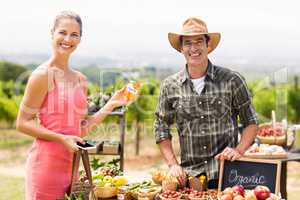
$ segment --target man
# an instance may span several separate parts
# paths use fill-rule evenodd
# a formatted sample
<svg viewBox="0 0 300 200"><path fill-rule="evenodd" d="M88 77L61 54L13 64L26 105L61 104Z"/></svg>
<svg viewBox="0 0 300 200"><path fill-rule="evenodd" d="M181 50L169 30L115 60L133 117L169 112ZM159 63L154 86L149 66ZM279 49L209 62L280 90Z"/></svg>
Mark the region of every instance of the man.
<svg viewBox="0 0 300 200"><path fill-rule="evenodd" d="M186 60L186 65L184 69L177 73L166 78L162 83L159 97L159 101L156 112L155 128L156 142L159 146L162 154L169 167L171 175L176 176L182 186L186 185L187 174L191 176L198 176L203 173L207 175L209 188L217 188L218 170L218 159L234 160L238 159L243 155L245 151L252 143L256 135L258 127L258 122L257 117L251 102L251 98L245 82L241 75L228 69L216 66L209 61L208 54L214 50L220 41L220 33L209 33L205 24L202 20L195 18L189 18L184 22L181 33L169 33L168 38L172 47L183 54ZM177 160L172 147L170 127L176 121L176 127L179 134L179 139L181 151L181 164ZM238 141L238 125L239 121L244 127L239 144Z"/></svg>

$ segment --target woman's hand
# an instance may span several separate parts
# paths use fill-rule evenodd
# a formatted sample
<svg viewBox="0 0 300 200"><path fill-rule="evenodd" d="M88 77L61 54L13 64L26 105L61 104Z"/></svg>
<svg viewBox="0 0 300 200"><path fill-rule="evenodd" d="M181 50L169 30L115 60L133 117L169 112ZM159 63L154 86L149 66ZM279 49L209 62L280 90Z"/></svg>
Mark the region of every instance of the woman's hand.
<svg viewBox="0 0 300 200"><path fill-rule="evenodd" d="M126 86L121 89L116 91L113 95L108 102L108 104L112 106L114 108L115 108L128 104L129 102L125 94L125 92Z"/></svg>
<svg viewBox="0 0 300 200"><path fill-rule="evenodd" d="M62 140L62 142L61 142L69 151L73 153L74 152L78 151L79 150L77 144L77 142L79 142L83 144L84 144L84 140L81 138L77 136L67 135L63 135Z"/></svg>

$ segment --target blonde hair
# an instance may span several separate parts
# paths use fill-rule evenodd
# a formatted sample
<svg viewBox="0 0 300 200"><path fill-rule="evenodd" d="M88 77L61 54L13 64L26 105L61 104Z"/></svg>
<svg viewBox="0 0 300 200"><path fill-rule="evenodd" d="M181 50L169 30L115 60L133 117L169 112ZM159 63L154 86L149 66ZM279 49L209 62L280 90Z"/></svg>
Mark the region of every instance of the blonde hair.
<svg viewBox="0 0 300 200"><path fill-rule="evenodd" d="M54 21L53 30L55 30L55 29L59 23L61 19L70 18L68 19L73 19L79 24L80 28L80 36L82 36L82 21L80 16L76 13L72 11L63 11L61 12L56 16Z"/></svg>

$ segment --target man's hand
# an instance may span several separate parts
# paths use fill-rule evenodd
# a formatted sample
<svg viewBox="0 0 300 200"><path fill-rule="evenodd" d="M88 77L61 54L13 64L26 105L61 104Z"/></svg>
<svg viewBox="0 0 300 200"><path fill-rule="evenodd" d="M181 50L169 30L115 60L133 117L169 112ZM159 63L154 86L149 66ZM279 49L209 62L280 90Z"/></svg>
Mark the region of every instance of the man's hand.
<svg viewBox="0 0 300 200"><path fill-rule="evenodd" d="M185 171L183 169L179 164L173 164L175 165L171 165L169 169L170 169L170 174L175 177L176 177L180 185L183 187L186 185L186 180L187 180Z"/></svg>
<svg viewBox="0 0 300 200"><path fill-rule="evenodd" d="M215 156L215 159L222 160L230 160L232 161L237 160L242 157L242 156L239 151L235 148L226 147L221 153Z"/></svg>

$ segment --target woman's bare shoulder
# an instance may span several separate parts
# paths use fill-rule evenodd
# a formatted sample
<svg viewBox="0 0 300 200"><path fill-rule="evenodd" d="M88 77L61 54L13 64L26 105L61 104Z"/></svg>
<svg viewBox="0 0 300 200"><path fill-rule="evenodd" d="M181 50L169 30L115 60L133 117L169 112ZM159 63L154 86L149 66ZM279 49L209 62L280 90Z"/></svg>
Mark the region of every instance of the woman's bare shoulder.
<svg viewBox="0 0 300 200"><path fill-rule="evenodd" d="M42 64L41 64L34 70L32 72L29 79L29 82L33 82L35 84L41 84L42 87L47 87L50 91L52 87L53 89L54 72L52 68L47 66L48 65Z"/></svg>
<svg viewBox="0 0 300 200"><path fill-rule="evenodd" d="M81 81L87 81L87 77L81 72L77 70L72 69L74 70L73 71L80 80Z"/></svg>

